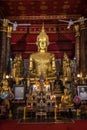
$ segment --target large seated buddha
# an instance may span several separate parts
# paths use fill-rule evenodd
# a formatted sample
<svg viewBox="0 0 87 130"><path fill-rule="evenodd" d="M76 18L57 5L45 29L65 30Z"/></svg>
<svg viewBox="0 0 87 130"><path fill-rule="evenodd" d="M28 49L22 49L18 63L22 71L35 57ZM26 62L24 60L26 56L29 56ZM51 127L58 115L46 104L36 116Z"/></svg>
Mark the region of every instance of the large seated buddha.
<svg viewBox="0 0 87 130"><path fill-rule="evenodd" d="M38 52L34 53L30 55L29 64L29 74L30 78L38 78L43 77L45 79L51 79L56 77L56 65L55 58L54 54L52 54L48 52L47 51L47 47L49 44L49 39L45 31L44 26L43 24L42 29L40 33L37 37L36 45L38 46Z"/></svg>

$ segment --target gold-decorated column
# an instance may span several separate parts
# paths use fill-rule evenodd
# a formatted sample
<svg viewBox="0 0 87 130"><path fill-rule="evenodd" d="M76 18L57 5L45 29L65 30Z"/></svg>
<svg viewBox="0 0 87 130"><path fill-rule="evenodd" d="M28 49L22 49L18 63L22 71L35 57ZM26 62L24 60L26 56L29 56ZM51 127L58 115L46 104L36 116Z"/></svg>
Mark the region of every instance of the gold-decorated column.
<svg viewBox="0 0 87 130"><path fill-rule="evenodd" d="M1 78L4 76L2 75L6 73L6 51L7 53L6 46L7 39L6 35L7 31L6 33L8 25L8 20L7 19L3 19L3 23L1 28L0 29L1 40L0 41L1 41L0 45L1 43L0 48L1 52L0 53L0 74Z"/></svg>
<svg viewBox="0 0 87 130"><path fill-rule="evenodd" d="M80 28L80 73L83 75L81 76L86 76L87 72L87 26L84 20L84 17L79 18L81 19Z"/></svg>
<svg viewBox="0 0 87 130"><path fill-rule="evenodd" d="M75 44L75 51L76 65L76 70L78 74L79 72L79 64L80 60L79 62L80 58L80 38L79 25L78 24L74 26L75 32L76 43Z"/></svg>
<svg viewBox="0 0 87 130"><path fill-rule="evenodd" d="M6 73L9 74L10 72L11 67L10 69L11 66L10 62L11 50L11 38L12 26L8 26L7 29L7 36L6 49L7 50L6 53Z"/></svg>

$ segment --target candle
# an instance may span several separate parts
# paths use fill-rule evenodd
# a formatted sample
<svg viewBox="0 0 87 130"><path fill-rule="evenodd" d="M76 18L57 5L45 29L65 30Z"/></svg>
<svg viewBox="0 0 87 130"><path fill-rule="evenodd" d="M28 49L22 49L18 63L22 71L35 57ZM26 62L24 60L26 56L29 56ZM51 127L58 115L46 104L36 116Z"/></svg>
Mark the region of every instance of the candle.
<svg viewBox="0 0 87 130"><path fill-rule="evenodd" d="M54 111L54 117L56 121L56 118L57 106L55 106Z"/></svg>
<svg viewBox="0 0 87 130"><path fill-rule="evenodd" d="M24 107L24 113L23 118L25 121L26 117L26 107Z"/></svg>

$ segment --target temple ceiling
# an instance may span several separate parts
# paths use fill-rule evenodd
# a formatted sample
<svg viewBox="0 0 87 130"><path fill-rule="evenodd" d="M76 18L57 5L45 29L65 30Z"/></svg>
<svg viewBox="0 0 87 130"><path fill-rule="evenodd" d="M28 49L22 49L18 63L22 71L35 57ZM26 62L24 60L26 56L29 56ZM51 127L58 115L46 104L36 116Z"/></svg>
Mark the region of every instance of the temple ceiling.
<svg viewBox="0 0 87 130"><path fill-rule="evenodd" d="M56 0L0 0L0 16L4 18L4 17L14 21L15 20L19 21L19 20L23 21L27 21L27 22L32 20L37 21L46 20L53 21L51 20L64 19L68 19L73 18L71 19L76 19L80 16L82 16L86 17L87 15L87 0L58 0L54 1Z"/></svg>
<svg viewBox="0 0 87 130"><path fill-rule="evenodd" d="M50 51L54 53L55 53L56 56L59 57L63 56L64 51L68 51L66 52L72 57L74 57L75 41L75 36L74 31L72 26L68 31L67 26L67 24L65 23L59 22L60 19L67 20L71 20L69 19L75 20L79 19L82 16L87 17L87 0L0 0L0 18L4 18L8 19L12 22L23 23L29 23L32 25L28 27L25 26L17 27L17 30L12 32L12 39L11 41L13 53L15 53L19 51L23 52L24 56L27 57L33 52L37 51L37 48L35 44L37 35L39 34L43 22L45 23L45 27L46 31L49 36L50 41L50 45L48 49Z"/></svg>

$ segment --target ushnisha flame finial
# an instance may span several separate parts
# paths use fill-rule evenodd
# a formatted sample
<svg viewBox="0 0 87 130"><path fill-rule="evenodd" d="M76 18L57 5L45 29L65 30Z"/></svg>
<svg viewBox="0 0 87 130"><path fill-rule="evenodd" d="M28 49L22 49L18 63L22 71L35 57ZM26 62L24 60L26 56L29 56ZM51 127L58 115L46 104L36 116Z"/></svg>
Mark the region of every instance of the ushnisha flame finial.
<svg viewBox="0 0 87 130"><path fill-rule="evenodd" d="M44 24L43 22L41 31L37 37L37 42L36 42L38 45L38 41L41 39L46 39L47 41L48 46L49 44L49 39L48 34L47 36L45 29L44 28Z"/></svg>

